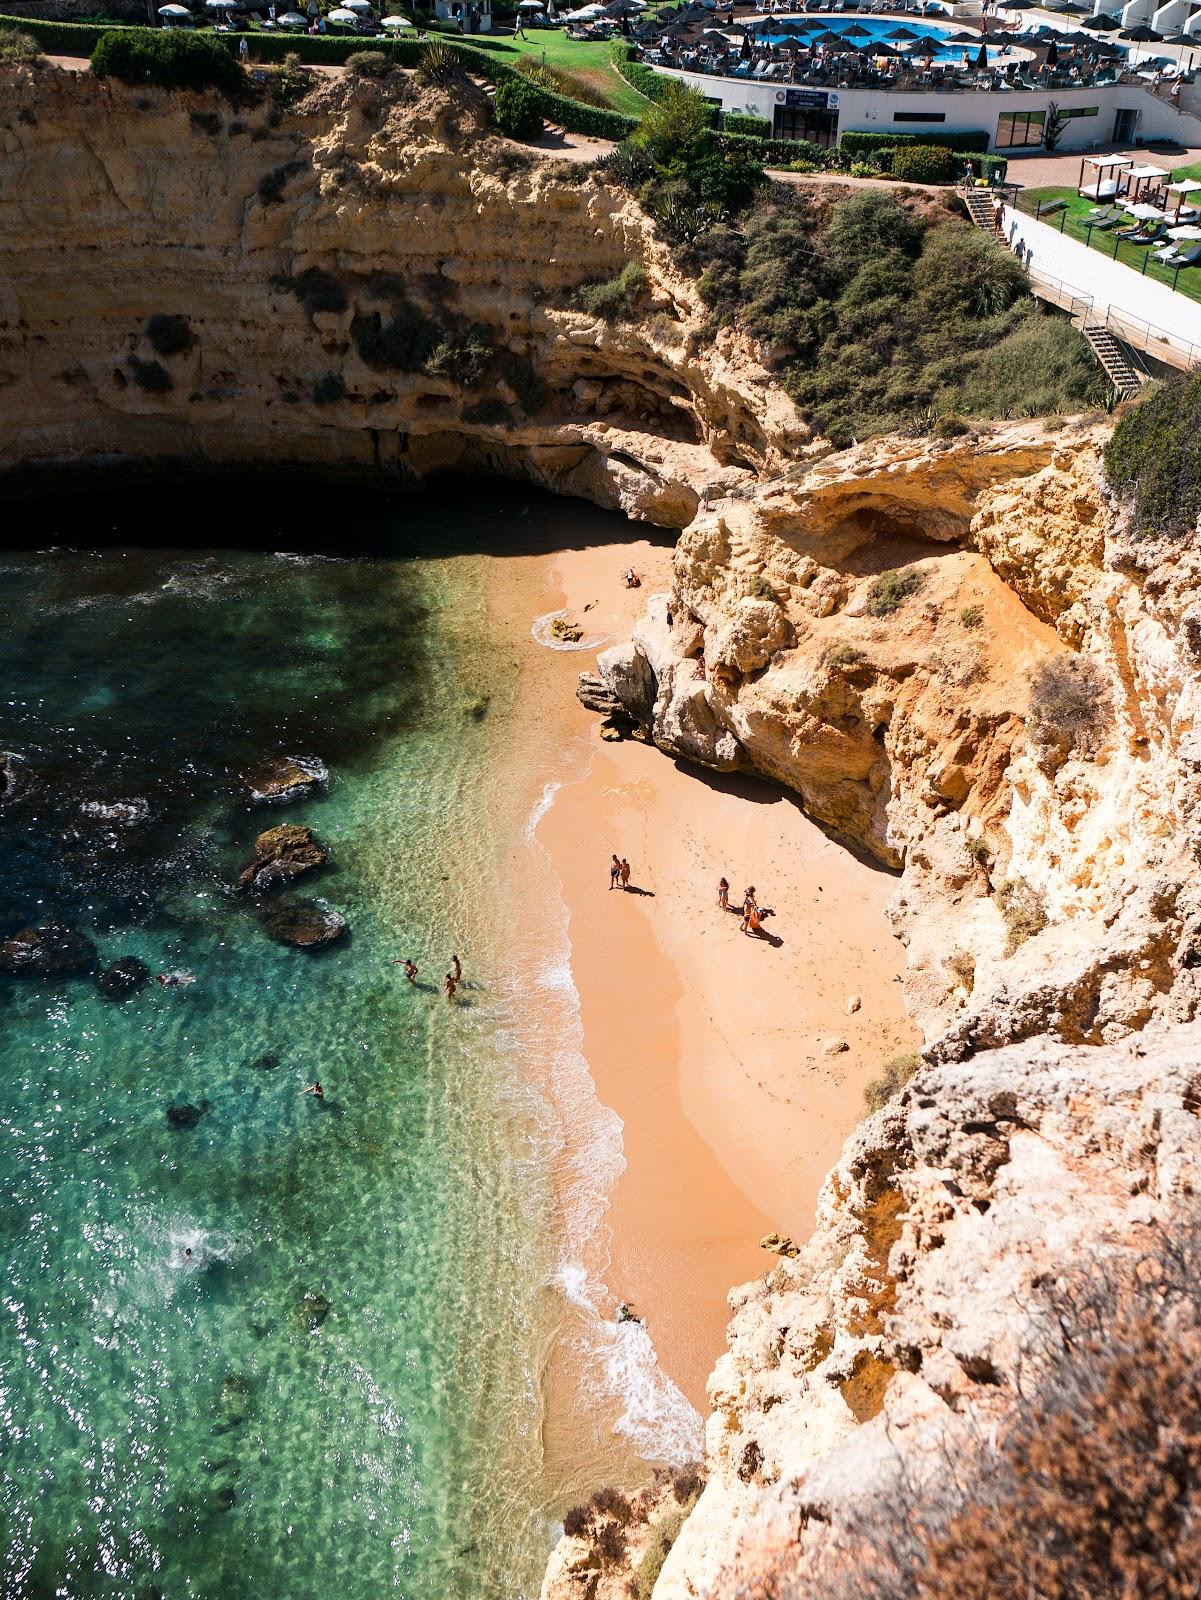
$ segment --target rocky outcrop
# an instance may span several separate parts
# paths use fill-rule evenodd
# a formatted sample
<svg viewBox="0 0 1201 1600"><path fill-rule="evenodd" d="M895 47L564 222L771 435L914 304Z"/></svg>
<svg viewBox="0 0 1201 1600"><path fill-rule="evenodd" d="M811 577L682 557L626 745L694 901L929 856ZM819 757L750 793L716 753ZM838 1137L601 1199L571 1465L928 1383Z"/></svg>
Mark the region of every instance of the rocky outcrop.
<svg viewBox="0 0 1201 1600"><path fill-rule="evenodd" d="M704 309L631 197L579 169L532 159L487 136L485 97L471 87L420 91L409 77L324 79L298 106L233 109L223 102L45 69L0 68L0 470L52 471L64 463L285 464L409 485L446 470L519 477L672 527L690 522L705 494L750 481L807 438L794 409L734 333L690 351ZM579 285L616 276L631 260L647 269L651 296L636 318L609 322L579 309Z"/></svg>
<svg viewBox="0 0 1201 1600"><path fill-rule="evenodd" d="M1201 880L1191 847L1201 795L1193 733L1197 693L1193 639L1201 640L1194 555L1130 539L1104 488L1099 456L1106 428L1076 424L1055 433L1029 425L986 428L956 444L890 440L829 457L749 496L721 499L683 531L676 551L672 594L653 597L629 644L608 649L597 662L603 690L641 720L664 750L715 767L746 766L797 791L811 815L902 872L891 915L908 952L907 999L939 1060L1050 1031L1069 1042L1100 1042L1142 1027L1154 1016L1185 1020L1197 1010ZM1087 661L1096 698L1088 739L1053 726L1056 712L1031 716L1033 679L1068 662Z"/></svg>
<svg viewBox="0 0 1201 1600"><path fill-rule="evenodd" d="M344 937L349 931L348 923L337 911L320 901L292 900L288 901L268 901L258 907L258 917L268 934L278 942L309 951L318 951Z"/></svg>
<svg viewBox="0 0 1201 1600"><path fill-rule="evenodd" d="M251 800L257 804L284 804L311 796L328 781L328 770L318 758L311 756L278 756L264 759L242 775L242 780L249 792Z"/></svg>
<svg viewBox="0 0 1201 1600"><path fill-rule="evenodd" d="M758 1593L803 1594L826 1546L869 1505L885 1503L899 1481L947 1483L946 1464L995 1431L1036 1386L1043 1362L1060 1341L1065 1297L1094 1278L1119 1279L1154 1253L1166 1230L1191 1226L1201 1185L1201 1130L1196 1029L1174 1029L1122 1046L1071 1049L1047 1040L979 1055L966 1064L926 1069L854 1135L822 1191L816 1232L797 1258L781 1260L765 1278L731 1294L730 1348L711 1377L706 1488L669 1553L654 1591L657 1600Z"/></svg>
<svg viewBox="0 0 1201 1600"><path fill-rule="evenodd" d="M329 860L329 852L308 827L292 824L282 824L258 834L255 842L254 859L239 873L238 888L261 893L324 865Z"/></svg>
<svg viewBox="0 0 1201 1600"><path fill-rule="evenodd" d="M65 925L48 923L40 927L26 927L0 942L0 972L18 976L43 977L86 972L95 966L97 955L96 948L88 937Z"/></svg>

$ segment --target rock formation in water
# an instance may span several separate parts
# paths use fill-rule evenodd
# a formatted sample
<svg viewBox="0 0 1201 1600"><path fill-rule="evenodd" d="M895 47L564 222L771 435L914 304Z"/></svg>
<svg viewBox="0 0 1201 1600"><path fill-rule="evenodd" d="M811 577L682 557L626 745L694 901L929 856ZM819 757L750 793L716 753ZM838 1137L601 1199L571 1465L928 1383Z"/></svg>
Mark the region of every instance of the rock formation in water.
<svg viewBox="0 0 1201 1600"><path fill-rule="evenodd" d="M288 882L325 864L329 858L329 852L308 827L294 824L281 824L259 834L255 840L254 859L239 873L237 888L259 893Z"/></svg>
<svg viewBox="0 0 1201 1600"><path fill-rule="evenodd" d="M393 485L448 470L517 476L676 528L690 521L707 490L744 483L807 438L795 411L733 333L685 358L703 308L632 199L577 168L530 158L485 134L486 99L474 90L419 90L410 78L322 80L300 108L236 110L210 96L172 93L52 70L0 67L0 469L157 462L286 464L375 475ZM609 322L578 307L579 286L615 276L631 261L646 266L651 298L638 321Z"/></svg>

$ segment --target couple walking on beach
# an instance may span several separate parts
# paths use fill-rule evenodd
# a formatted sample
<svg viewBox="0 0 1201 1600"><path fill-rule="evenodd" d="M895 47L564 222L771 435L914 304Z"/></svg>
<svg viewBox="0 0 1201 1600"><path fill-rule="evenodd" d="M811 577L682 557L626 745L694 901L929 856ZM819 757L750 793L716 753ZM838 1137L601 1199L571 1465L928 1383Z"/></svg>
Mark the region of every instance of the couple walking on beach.
<svg viewBox="0 0 1201 1600"><path fill-rule="evenodd" d="M610 891L618 887L628 891L631 872L630 862L613 854L609 871L610 882L609 887Z"/></svg>
<svg viewBox="0 0 1201 1600"><path fill-rule="evenodd" d="M756 890L754 886L750 886L744 892L740 929L744 934L763 935L762 916L766 913L757 905ZM727 911L733 909L729 903L729 882L724 876L719 880L717 904L720 910Z"/></svg>

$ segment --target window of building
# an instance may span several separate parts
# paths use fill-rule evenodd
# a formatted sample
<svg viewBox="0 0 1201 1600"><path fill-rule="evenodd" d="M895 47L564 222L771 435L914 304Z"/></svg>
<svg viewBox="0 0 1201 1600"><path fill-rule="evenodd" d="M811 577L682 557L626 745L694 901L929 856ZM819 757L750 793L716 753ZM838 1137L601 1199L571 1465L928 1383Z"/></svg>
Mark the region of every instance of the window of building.
<svg viewBox="0 0 1201 1600"><path fill-rule="evenodd" d="M893 117L894 123L928 123L940 124L945 123L946 113L928 112L894 112Z"/></svg>
<svg viewBox="0 0 1201 1600"><path fill-rule="evenodd" d="M1035 146L1043 144L1045 111L1027 112L1004 113L999 117L996 144L999 149Z"/></svg>
<svg viewBox="0 0 1201 1600"><path fill-rule="evenodd" d="M1099 116L1099 106L1092 107L1084 107L1061 109L1060 114L1062 118L1067 119Z"/></svg>

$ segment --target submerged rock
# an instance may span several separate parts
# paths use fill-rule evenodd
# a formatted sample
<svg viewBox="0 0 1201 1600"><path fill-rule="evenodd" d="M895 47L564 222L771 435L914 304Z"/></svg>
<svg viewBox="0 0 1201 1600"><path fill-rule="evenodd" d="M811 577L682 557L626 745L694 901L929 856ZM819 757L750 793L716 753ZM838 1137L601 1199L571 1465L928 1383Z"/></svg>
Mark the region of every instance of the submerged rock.
<svg viewBox="0 0 1201 1600"><path fill-rule="evenodd" d="M329 1300L320 1293L306 1294L301 1300L299 1311L301 1321L309 1331L314 1331L321 1326L326 1319L331 1308Z"/></svg>
<svg viewBox="0 0 1201 1600"><path fill-rule="evenodd" d="M315 756L278 756L264 759L243 773L242 780L248 787L252 801L256 803L287 803L309 796L328 781L328 768Z"/></svg>
<svg viewBox="0 0 1201 1600"><path fill-rule="evenodd" d="M209 1102L205 1099L199 1106L187 1103L169 1105L166 1109L167 1120L174 1127L185 1128L195 1126L210 1109Z"/></svg>
<svg viewBox="0 0 1201 1600"><path fill-rule="evenodd" d="M16 975L47 976L86 971L95 966L98 952L89 938L64 925L51 922L41 927L26 927L0 943L0 971Z"/></svg>
<svg viewBox="0 0 1201 1600"><path fill-rule="evenodd" d="M248 1065L252 1070L267 1071L276 1069L281 1063L280 1055L273 1053L265 1053L249 1060Z"/></svg>
<svg viewBox="0 0 1201 1600"><path fill-rule="evenodd" d="M291 824L283 824L264 831L255 840L255 859L244 868L238 879L238 888L263 892L279 884L288 882L304 873L324 864L329 858L329 852L308 827Z"/></svg>
<svg viewBox="0 0 1201 1600"><path fill-rule="evenodd" d="M123 1000L139 992L149 980L151 975L149 967L137 957L122 957L96 976L96 987L107 999Z"/></svg>
<svg viewBox="0 0 1201 1600"><path fill-rule="evenodd" d="M295 900L287 902L275 902L261 906L257 914L269 934L278 941L298 948L313 950L325 947L348 933L348 924L339 913L317 901Z"/></svg>
<svg viewBox="0 0 1201 1600"><path fill-rule="evenodd" d="M12 753L0 751L0 803L10 796L15 792L16 782L16 758Z"/></svg>

